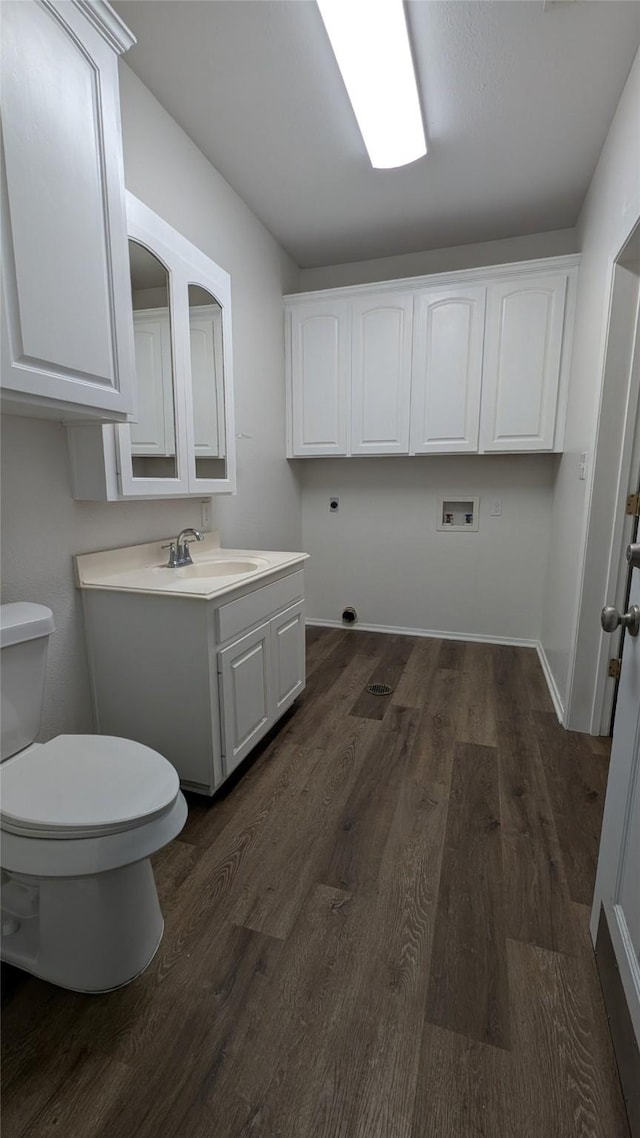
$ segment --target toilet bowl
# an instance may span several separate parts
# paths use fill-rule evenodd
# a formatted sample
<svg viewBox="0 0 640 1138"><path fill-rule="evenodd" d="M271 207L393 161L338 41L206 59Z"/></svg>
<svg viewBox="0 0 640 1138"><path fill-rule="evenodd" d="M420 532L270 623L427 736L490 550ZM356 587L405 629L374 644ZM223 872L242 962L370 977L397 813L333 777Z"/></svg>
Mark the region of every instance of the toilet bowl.
<svg viewBox="0 0 640 1138"><path fill-rule="evenodd" d="M52 613L43 606L31 604L0 605L0 641L2 652L2 762L0 768L0 865L2 869L2 959L60 986L84 992L107 991L130 982L151 962L161 940L164 925L149 857L181 832L188 810L175 769L165 758L146 746L130 740L98 735L62 735L44 744L34 744L41 713L48 637L53 630Z"/></svg>

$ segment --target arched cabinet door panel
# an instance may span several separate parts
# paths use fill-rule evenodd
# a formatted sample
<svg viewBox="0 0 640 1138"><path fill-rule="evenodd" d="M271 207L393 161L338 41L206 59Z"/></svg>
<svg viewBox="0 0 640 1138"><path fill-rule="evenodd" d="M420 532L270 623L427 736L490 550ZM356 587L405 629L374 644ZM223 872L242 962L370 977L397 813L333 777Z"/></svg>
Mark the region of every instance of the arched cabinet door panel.
<svg viewBox="0 0 640 1138"><path fill-rule="evenodd" d="M465 286L453 289L426 290L417 294L414 321L413 377L411 403L411 450L414 454L475 452L478 448L486 287Z"/></svg>
<svg viewBox="0 0 640 1138"><path fill-rule="evenodd" d="M348 300L320 301L301 307L293 306L286 312L288 345L287 356L287 383L289 408L288 457L322 455L343 456L347 454L348 436L347 430L351 340L350 306Z"/></svg>
<svg viewBox="0 0 640 1138"><path fill-rule="evenodd" d="M388 292L353 299L351 454L409 454L409 424L413 297L411 293Z"/></svg>
<svg viewBox="0 0 640 1138"><path fill-rule="evenodd" d="M562 353L567 274L545 274L489 285L485 337L483 392L483 411L481 425L481 451L553 451Z"/></svg>
<svg viewBox="0 0 640 1138"><path fill-rule="evenodd" d="M85 5L43 0L10 0L2 5L3 220L3 406L10 411L28 407L28 413L63 420L75 417L123 420L135 410L135 375L117 67L117 56L136 41L107 5Z"/></svg>

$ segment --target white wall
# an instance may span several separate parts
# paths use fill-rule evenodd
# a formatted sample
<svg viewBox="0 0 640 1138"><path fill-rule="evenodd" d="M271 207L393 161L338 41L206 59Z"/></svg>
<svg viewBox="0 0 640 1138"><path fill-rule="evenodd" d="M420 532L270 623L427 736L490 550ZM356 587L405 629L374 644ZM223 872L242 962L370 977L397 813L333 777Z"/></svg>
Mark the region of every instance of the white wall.
<svg viewBox="0 0 640 1138"><path fill-rule="evenodd" d="M252 438L238 441L238 495L214 500L214 521L226 546L298 549L301 542L299 488L284 456L284 412L282 292L290 291L297 281L297 269L258 220L127 67L121 71L125 172L127 187L230 273L232 284L236 430ZM2 507L3 601L30 600L46 603L53 609L58 630L52 640L42 739L63 731L89 731L92 727L79 597L73 585L71 556L75 553L159 539L176 533L185 525L201 523L198 501L95 504L76 502L70 497L65 429L60 424L7 416L2 423Z"/></svg>
<svg viewBox="0 0 640 1138"><path fill-rule="evenodd" d="M345 286L438 273L575 253L579 251L578 236L575 229L565 229L494 241L444 248L318 268L301 269L297 291L302 291Z"/></svg>
<svg viewBox="0 0 640 1138"><path fill-rule="evenodd" d="M620 418L620 390L602 386L613 262L640 217L640 56L637 56L609 131L579 219L578 231L582 256L579 278L565 452L559 468L551 520L550 555L544 600L543 646L562 699L566 702L566 724L577 731L592 729L592 702L596 681L597 652L600 641L599 610L605 602L606 565L609 553L617 471L603 430L598 441L601 456L610 455L608 462L599 461L595 451L598 426ZM589 480L578 480L578 454L586 450L590 453Z"/></svg>
<svg viewBox="0 0 640 1138"><path fill-rule="evenodd" d="M303 546L312 556L305 569L308 617L339 622L345 605L355 606L362 624L476 635L488 638L538 640L556 456L534 456L428 456L411 458L315 459L297 461L303 492ZM440 491L481 496L479 532L437 532L436 527L437 505ZM491 499L502 499L502 517L490 517ZM339 513L331 515L328 506L330 494L340 495Z"/></svg>

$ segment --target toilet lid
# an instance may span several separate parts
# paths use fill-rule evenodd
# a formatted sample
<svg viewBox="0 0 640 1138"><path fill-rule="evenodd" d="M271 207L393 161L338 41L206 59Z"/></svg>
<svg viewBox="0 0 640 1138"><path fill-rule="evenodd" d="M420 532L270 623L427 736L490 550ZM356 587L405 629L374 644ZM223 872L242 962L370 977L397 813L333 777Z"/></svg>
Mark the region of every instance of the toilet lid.
<svg viewBox="0 0 640 1138"><path fill-rule="evenodd" d="M128 830L151 821L166 811L176 800L179 790L179 779L175 769L163 756L143 745L123 738L89 735L61 735L49 742L26 751L3 763L0 772L1 791L0 822L3 829L22 836L62 838L97 837Z"/></svg>

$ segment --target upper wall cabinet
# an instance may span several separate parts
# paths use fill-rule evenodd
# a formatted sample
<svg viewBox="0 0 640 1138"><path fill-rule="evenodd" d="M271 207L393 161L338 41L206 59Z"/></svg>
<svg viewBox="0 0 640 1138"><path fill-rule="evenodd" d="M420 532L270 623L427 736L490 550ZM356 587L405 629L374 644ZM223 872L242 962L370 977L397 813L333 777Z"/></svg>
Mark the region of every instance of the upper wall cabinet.
<svg viewBox="0 0 640 1138"><path fill-rule="evenodd" d="M235 448L233 418L230 278L227 273L132 195L127 194L130 279L129 293L134 332L137 391L137 421L118 425L68 424L73 494L77 499L116 500L131 498L202 496L235 490Z"/></svg>
<svg viewBox="0 0 640 1138"><path fill-rule="evenodd" d="M578 257L563 258L366 286L286 297L287 341L288 456L361 455L545 451L562 450L569 370Z"/></svg>
<svg viewBox="0 0 640 1138"><path fill-rule="evenodd" d="M2 402L6 411L62 420L76 417L123 421L134 409L134 369L117 66L117 56L136 42L107 3L73 0L7 0L2 6L3 255Z"/></svg>

